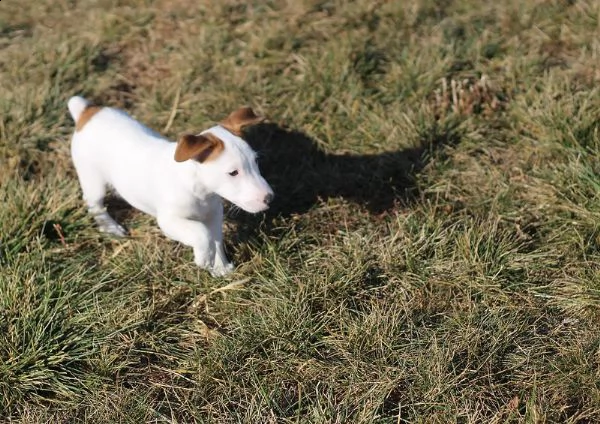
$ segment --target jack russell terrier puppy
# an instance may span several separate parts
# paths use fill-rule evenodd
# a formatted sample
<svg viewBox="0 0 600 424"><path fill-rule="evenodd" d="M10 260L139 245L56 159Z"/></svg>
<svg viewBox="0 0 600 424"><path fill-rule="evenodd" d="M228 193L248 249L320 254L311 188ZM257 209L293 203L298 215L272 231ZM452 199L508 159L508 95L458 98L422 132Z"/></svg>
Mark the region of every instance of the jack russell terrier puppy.
<svg viewBox="0 0 600 424"><path fill-rule="evenodd" d="M261 122L264 118L256 116L251 108L242 108L233 112L220 123L196 135L186 134L180 137L177 143L171 142L135 120L123 111L111 108L94 106L82 97L74 96L68 102L68 108L76 125L71 145L72 158L89 212L93 215L100 231L123 237L127 232L106 211L104 203L107 187L112 186L121 197L134 207L155 217L159 226L166 236L193 248L195 263L215 276L222 276L233 270L234 266L228 261L223 248L222 233L223 209L221 196L251 214L266 210L274 195L271 188L260 174L255 153L241 137L241 128Z"/></svg>

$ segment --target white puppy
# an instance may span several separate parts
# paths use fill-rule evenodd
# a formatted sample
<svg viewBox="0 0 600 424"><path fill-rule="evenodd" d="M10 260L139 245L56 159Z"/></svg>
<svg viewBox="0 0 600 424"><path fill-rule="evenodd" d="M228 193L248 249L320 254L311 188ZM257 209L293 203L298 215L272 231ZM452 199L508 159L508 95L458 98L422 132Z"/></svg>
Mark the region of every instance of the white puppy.
<svg viewBox="0 0 600 424"><path fill-rule="evenodd" d="M104 204L107 186L112 186L121 197L134 207L155 217L162 231L169 237L193 248L195 263L216 276L224 275L234 268L228 261L223 248L222 237L223 205L220 197L225 198L247 212L256 213L267 209L274 193L260 174L255 153L240 136L243 127L261 122L263 118L257 117L250 108L242 108L232 113L219 124L197 135L183 135L177 143L171 142L138 122L122 111L113 108L93 106L82 97L74 96L68 102L68 108L76 124L71 146L71 153L83 193L83 198L101 231L123 237L127 233L106 211Z"/></svg>

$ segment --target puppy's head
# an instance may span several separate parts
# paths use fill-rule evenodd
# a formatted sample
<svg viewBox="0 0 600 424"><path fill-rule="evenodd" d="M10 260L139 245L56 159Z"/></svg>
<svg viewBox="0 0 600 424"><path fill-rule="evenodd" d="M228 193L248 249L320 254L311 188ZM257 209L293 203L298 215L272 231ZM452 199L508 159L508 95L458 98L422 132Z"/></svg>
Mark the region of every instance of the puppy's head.
<svg viewBox="0 0 600 424"><path fill-rule="evenodd" d="M211 128L197 135L186 134L179 139L175 152L175 162L193 161L195 176L203 186L248 212L256 213L267 209L273 197L273 191L261 175L258 166L255 153L252 149L241 137L243 127L260 123L264 118L256 116L251 108L241 108L232 113L218 125Z"/></svg>

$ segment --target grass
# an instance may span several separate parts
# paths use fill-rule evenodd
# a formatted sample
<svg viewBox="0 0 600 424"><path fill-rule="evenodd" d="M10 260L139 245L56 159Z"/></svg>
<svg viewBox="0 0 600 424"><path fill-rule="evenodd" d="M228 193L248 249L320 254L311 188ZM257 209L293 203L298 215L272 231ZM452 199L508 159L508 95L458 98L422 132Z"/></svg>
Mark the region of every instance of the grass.
<svg viewBox="0 0 600 424"><path fill-rule="evenodd" d="M599 97L600 7L594 0L489 2L420 0L412 2L335 1L201 2L185 0L24 0L0 4L0 319L0 418L15 423L112 422L513 423L600 422L600 168ZM229 211L226 227L228 251L238 267L230 279L214 279L193 265L191 251L164 238L152 219L114 201L109 205L133 236L122 241L98 234L84 209L68 152L73 125L66 110L66 99L78 92L99 103L119 106L172 139L185 131L200 130L241 105L251 105L271 120L246 135L261 154L261 168L278 195L271 211L258 217Z"/></svg>

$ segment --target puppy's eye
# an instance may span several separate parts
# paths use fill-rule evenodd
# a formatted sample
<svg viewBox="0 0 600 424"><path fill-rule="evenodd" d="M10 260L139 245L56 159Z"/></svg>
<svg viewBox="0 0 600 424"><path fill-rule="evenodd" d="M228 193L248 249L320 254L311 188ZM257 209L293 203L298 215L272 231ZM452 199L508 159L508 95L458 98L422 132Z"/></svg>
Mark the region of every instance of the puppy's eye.
<svg viewBox="0 0 600 424"><path fill-rule="evenodd" d="M231 172L229 172L229 175L233 177L237 176L239 172L237 171L239 170L235 170Z"/></svg>

